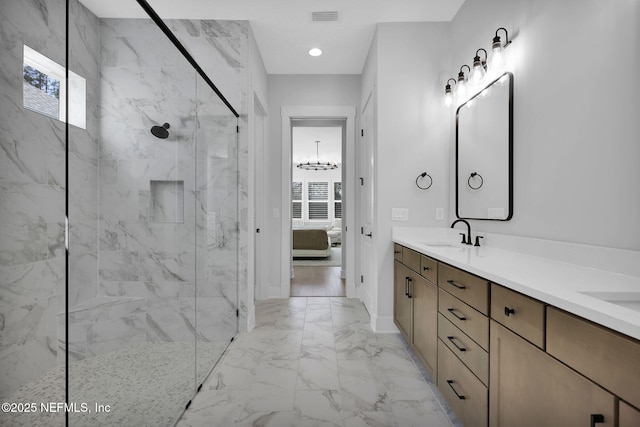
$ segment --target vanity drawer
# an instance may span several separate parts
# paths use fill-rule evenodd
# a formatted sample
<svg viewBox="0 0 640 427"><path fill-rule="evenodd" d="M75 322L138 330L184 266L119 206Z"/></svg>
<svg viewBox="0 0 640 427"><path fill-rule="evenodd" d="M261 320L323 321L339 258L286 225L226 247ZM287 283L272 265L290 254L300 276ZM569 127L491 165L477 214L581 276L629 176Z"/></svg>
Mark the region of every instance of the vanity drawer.
<svg viewBox="0 0 640 427"><path fill-rule="evenodd" d="M489 319L481 313L447 292L440 288L439 291L439 301L438 305L440 313L454 325L472 339L484 349L488 351L489 339Z"/></svg>
<svg viewBox="0 0 640 427"><path fill-rule="evenodd" d="M640 407L640 342L555 308L549 307L547 311L547 352L609 391L636 407Z"/></svg>
<svg viewBox="0 0 640 427"><path fill-rule="evenodd" d="M493 283L491 285L491 317L503 325L540 348L544 349L544 334L545 306L543 303Z"/></svg>
<svg viewBox="0 0 640 427"><path fill-rule="evenodd" d="M415 251L405 247L403 247L402 250L403 251L402 258L402 262L413 271L420 273L420 260L421 254Z"/></svg>
<svg viewBox="0 0 640 427"><path fill-rule="evenodd" d="M400 245L396 243L394 243L394 259L401 262L403 261L403 246Z"/></svg>
<svg viewBox="0 0 640 427"><path fill-rule="evenodd" d="M438 387L449 404L465 427L485 427L488 423L488 390L462 362L444 345L438 345Z"/></svg>
<svg viewBox="0 0 640 427"><path fill-rule="evenodd" d="M489 383L489 357L488 352L483 349L441 314L439 314L438 325L438 336L443 343L476 375L486 387Z"/></svg>
<svg viewBox="0 0 640 427"><path fill-rule="evenodd" d="M438 268L438 285L455 296L484 314L488 316L489 300L489 283L484 279L445 264L441 263Z"/></svg>
<svg viewBox="0 0 640 427"><path fill-rule="evenodd" d="M438 266L438 262L435 260L428 257L424 255L421 255L421 263L420 274L428 280L437 285Z"/></svg>

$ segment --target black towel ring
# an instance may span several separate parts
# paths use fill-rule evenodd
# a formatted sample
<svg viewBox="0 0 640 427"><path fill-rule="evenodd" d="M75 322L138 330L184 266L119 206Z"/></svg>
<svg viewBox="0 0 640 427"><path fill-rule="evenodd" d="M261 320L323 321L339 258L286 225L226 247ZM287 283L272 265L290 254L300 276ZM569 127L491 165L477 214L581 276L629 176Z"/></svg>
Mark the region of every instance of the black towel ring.
<svg viewBox="0 0 640 427"><path fill-rule="evenodd" d="M468 179L468 185L471 189L476 190L482 187L483 183L483 179L481 175L480 174L476 172L472 172L470 175L470 177ZM474 177L479 177L480 179L480 183L478 186L474 187L471 183L472 178L476 178Z"/></svg>
<svg viewBox="0 0 640 427"><path fill-rule="evenodd" d="M431 176L426 172L422 172L416 179L416 183L417 187L421 189L421 190L425 190L429 189L432 185L433 184L433 180ZM422 178L424 178L427 177L429 178L429 185L425 187L424 187L419 184L419 180Z"/></svg>

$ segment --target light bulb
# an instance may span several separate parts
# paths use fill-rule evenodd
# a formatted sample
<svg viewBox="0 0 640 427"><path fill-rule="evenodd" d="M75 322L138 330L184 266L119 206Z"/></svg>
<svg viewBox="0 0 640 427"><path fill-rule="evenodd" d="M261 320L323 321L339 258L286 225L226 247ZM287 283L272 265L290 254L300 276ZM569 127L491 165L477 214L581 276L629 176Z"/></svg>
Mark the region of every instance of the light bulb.
<svg viewBox="0 0 640 427"><path fill-rule="evenodd" d="M451 92L449 90L449 92L445 94L444 101L444 103L446 107L450 107L453 103L453 97Z"/></svg>
<svg viewBox="0 0 640 427"><path fill-rule="evenodd" d="M497 49L499 50L494 50L491 63L490 62L491 70L496 73L502 71L505 67L506 63L505 62L504 53L502 48Z"/></svg>
<svg viewBox="0 0 640 427"><path fill-rule="evenodd" d="M483 47L477 50L475 55L473 59L473 67L471 71L470 69L469 83L473 85L477 85L481 83L484 78L486 74L487 62L487 52ZM481 52L484 52L484 60L480 56Z"/></svg>
<svg viewBox="0 0 640 427"><path fill-rule="evenodd" d="M481 83L484 78L486 74L486 72L479 60L476 65L474 61L474 66L470 75L469 79L469 83L475 85Z"/></svg>
<svg viewBox="0 0 640 427"><path fill-rule="evenodd" d="M456 96L460 99L465 97L467 92L467 90L466 85L464 81L457 83L455 88Z"/></svg>

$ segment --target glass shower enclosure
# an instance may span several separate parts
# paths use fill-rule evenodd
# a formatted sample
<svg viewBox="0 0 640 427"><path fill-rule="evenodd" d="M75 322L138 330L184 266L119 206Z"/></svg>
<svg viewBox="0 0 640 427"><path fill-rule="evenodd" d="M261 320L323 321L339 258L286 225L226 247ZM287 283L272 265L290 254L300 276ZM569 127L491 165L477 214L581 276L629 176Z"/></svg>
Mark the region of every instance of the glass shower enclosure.
<svg viewBox="0 0 640 427"><path fill-rule="evenodd" d="M28 0L1 3L2 51L0 70L3 86L0 120L0 367L0 393L4 401L17 404L14 411L0 413L0 425L174 425L238 330L238 115L182 43L194 45L207 33L195 31L194 21L161 21L144 0L137 1L146 11L136 18L100 18L78 0ZM38 411L26 411L18 403L35 403Z"/></svg>

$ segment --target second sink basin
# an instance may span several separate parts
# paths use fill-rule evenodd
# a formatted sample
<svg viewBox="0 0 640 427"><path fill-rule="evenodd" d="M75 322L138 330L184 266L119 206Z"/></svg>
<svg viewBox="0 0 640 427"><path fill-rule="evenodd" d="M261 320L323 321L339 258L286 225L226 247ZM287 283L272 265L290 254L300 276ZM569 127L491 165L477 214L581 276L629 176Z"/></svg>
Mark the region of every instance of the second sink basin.
<svg viewBox="0 0 640 427"><path fill-rule="evenodd" d="M627 292L623 291L619 292L596 291L592 292L581 292L582 294L623 307L636 311L640 311L640 291L636 292L632 291Z"/></svg>

